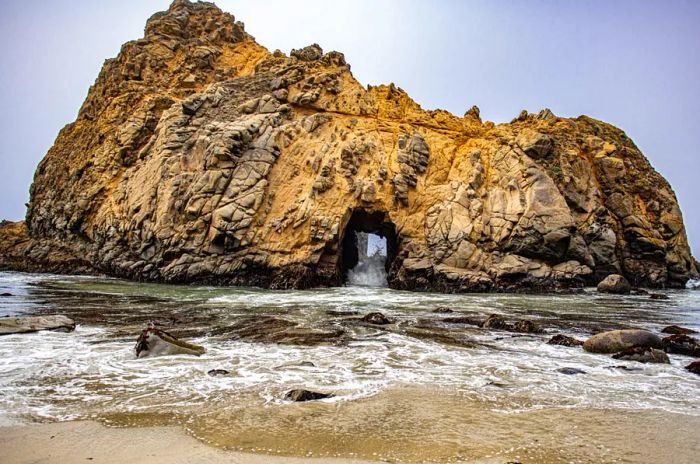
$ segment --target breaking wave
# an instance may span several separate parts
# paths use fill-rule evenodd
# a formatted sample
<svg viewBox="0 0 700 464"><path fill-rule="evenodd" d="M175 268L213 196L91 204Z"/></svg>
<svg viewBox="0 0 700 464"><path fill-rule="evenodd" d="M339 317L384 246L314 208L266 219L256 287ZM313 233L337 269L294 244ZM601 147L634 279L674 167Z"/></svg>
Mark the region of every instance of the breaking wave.
<svg viewBox="0 0 700 464"><path fill-rule="evenodd" d="M385 268L385 263L386 257L376 252L375 254L363 259L352 269L348 271L347 280L348 285L356 286L377 287L387 287L387 274Z"/></svg>

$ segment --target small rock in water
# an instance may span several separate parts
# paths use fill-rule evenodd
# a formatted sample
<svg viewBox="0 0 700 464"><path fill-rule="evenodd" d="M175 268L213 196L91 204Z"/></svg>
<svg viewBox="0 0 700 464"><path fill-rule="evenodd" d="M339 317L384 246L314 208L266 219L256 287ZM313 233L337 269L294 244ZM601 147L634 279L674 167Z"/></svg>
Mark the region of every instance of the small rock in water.
<svg viewBox="0 0 700 464"><path fill-rule="evenodd" d="M640 288L633 288L630 290L630 294L635 295L649 295L649 293L647 290Z"/></svg>
<svg viewBox="0 0 700 464"><path fill-rule="evenodd" d="M696 357L700 357L700 345L696 339L684 334L676 334L662 339L662 344L665 351L669 353Z"/></svg>
<svg viewBox="0 0 700 464"><path fill-rule="evenodd" d="M503 317L499 315L493 314L488 317L486 321L482 324L481 328L492 329L509 330L510 326Z"/></svg>
<svg viewBox="0 0 700 464"><path fill-rule="evenodd" d="M551 345L565 346L569 347L580 346L584 344L584 342L575 338L571 337L561 334L557 334L552 337L547 343Z"/></svg>
<svg viewBox="0 0 700 464"><path fill-rule="evenodd" d="M302 389L294 389L287 392L284 398L287 400L297 402L301 402L317 400L334 397L334 394L328 394Z"/></svg>
<svg viewBox="0 0 700 464"><path fill-rule="evenodd" d="M513 330L517 332L528 333L541 333L542 329L534 322L530 320L521 320L517 321L513 327Z"/></svg>
<svg viewBox="0 0 700 464"><path fill-rule="evenodd" d="M452 313L455 311L450 308L445 306L440 306L431 311L434 313Z"/></svg>
<svg viewBox="0 0 700 464"><path fill-rule="evenodd" d="M223 369L212 369L207 372L208 375L213 377L216 376L220 376L227 375L231 372L230 371Z"/></svg>
<svg viewBox="0 0 700 464"><path fill-rule="evenodd" d="M366 315L362 318L362 321L372 324L377 325L384 325L392 323L386 316L381 313L377 312L373 312Z"/></svg>
<svg viewBox="0 0 700 464"><path fill-rule="evenodd" d="M316 366L313 362L309 361L302 361L297 363L293 362L285 363L275 367L275 369L283 369L299 367L316 367Z"/></svg>
<svg viewBox="0 0 700 464"><path fill-rule="evenodd" d="M608 354L617 353L629 348L637 346L658 348L662 348L661 338L649 331L637 329L623 329L603 332L592 336L585 341L583 345L584 350L594 353L606 353Z"/></svg>
<svg viewBox="0 0 700 464"><path fill-rule="evenodd" d="M504 383L495 381L490 381L485 385L488 386L492 386L500 388L506 388L508 384Z"/></svg>
<svg viewBox="0 0 700 464"><path fill-rule="evenodd" d="M178 339L172 335L151 325L147 328L143 330L136 343L135 350L137 358L153 357L158 356L183 354L200 356L206 352L204 347L192 344Z"/></svg>
<svg viewBox="0 0 700 464"><path fill-rule="evenodd" d="M507 322L503 316L492 314L481 325L482 328L524 333L541 333L542 331L537 324L530 320L522 320L518 321L514 324Z"/></svg>
<svg viewBox="0 0 700 464"><path fill-rule="evenodd" d="M653 348L638 346L636 346L617 353L612 356L615 359L634 361L645 363L657 363L670 364L670 360L664 351Z"/></svg>
<svg viewBox="0 0 700 464"><path fill-rule="evenodd" d="M344 311L332 310L328 310L324 312L330 316L341 316L345 317L357 315L360 313L357 311Z"/></svg>
<svg viewBox="0 0 700 464"><path fill-rule="evenodd" d="M567 375L587 374L586 373L586 371L577 368L569 367L565 367L557 369L557 372Z"/></svg>
<svg viewBox="0 0 700 464"><path fill-rule="evenodd" d="M699 375L700 375L700 361L695 361L685 367L685 369L692 373Z"/></svg>
<svg viewBox="0 0 700 464"><path fill-rule="evenodd" d="M606 293L621 294L629 294L631 290L631 287L628 281L622 275L616 274L609 275L598 284L597 288L598 292Z"/></svg>
<svg viewBox="0 0 700 464"><path fill-rule="evenodd" d="M7 292L4 292L0 294L0 297L7 297L14 296L11 293Z"/></svg>
<svg viewBox="0 0 700 464"><path fill-rule="evenodd" d="M482 326L482 322L479 321L467 316L456 316L454 317L447 317L439 320L442 322L457 324L467 324L477 326Z"/></svg>
<svg viewBox="0 0 700 464"><path fill-rule="evenodd" d="M612 366L606 366L607 369L616 369L630 371L641 371L642 369L638 367L631 367L623 365L616 365Z"/></svg>
<svg viewBox="0 0 700 464"><path fill-rule="evenodd" d="M665 327L661 332L663 333L672 334L687 334L698 333L694 330L690 329L678 326L679 325L673 325Z"/></svg>
<svg viewBox="0 0 700 464"><path fill-rule="evenodd" d="M650 299L659 300L668 300L671 298L667 295L658 293L653 293L650 295Z"/></svg>

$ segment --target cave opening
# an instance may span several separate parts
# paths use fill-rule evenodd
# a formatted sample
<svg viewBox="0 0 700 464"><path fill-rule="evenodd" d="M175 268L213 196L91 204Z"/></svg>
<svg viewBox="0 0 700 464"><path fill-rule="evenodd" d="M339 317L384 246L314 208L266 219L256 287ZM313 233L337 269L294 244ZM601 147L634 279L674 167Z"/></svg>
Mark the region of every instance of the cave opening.
<svg viewBox="0 0 700 464"><path fill-rule="evenodd" d="M393 261L397 253L397 239L395 226L388 220L384 212L370 212L362 210L353 212L344 231L339 261L340 271L344 285L383 287L388 286L387 279Z"/></svg>

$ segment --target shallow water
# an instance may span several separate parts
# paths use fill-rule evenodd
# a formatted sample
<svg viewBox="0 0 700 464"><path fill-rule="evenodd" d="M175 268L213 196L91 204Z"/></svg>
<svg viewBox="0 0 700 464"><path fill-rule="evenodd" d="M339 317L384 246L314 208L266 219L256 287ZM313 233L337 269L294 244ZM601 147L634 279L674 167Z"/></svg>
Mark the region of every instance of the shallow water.
<svg viewBox="0 0 700 464"><path fill-rule="evenodd" d="M647 436L677 453L676 463L699 451L697 431L700 424L700 377L682 369L692 358L671 355L671 365L648 365L585 353L582 349L546 345L547 338L558 332L582 338L602 329L637 327L656 331L673 323L700 331L700 291L666 291L670 300L652 300L647 296L609 296L591 290L575 295L453 295L403 292L382 288L353 287L302 291L272 291L248 288L219 288L146 284L103 278L0 273L0 291L14 295L0 298L0 315L59 313L69 315L80 324L74 333L45 332L0 337L0 424L77 419L97 419L117 425L180 424L208 443L242 450L301 455L330 455L422 462L527 458L535 462L647 462L625 443ZM133 349L138 332L151 320L171 329L172 333L208 348L202 358L179 356L136 360ZM322 344L281 344L227 330L251 317L269 316L298 324L297 328L331 334ZM496 312L512 320L530 318L542 326L546 333L534 335L482 330L470 324L446 322L446 318L461 316L482 319ZM290 404L281 399L291 387L336 393L335 398L307 404ZM370 311L381 311L395 322L388 327L372 327L357 320ZM587 373L570 377L556 371L562 367L577 367ZM206 375L210 369L228 369L231 375L216 377ZM447 305L454 313L436 314L433 309Z"/></svg>

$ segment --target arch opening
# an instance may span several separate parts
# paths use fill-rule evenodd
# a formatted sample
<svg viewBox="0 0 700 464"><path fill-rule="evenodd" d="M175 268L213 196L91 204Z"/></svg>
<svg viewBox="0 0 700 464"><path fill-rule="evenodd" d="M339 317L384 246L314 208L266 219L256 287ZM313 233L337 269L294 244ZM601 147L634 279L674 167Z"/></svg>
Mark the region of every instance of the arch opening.
<svg viewBox="0 0 700 464"><path fill-rule="evenodd" d="M395 226L388 220L384 212L369 212L361 210L353 212L344 232L339 258L339 269L342 281L346 285L384 287L388 286L387 279L394 259L397 253L397 239Z"/></svg>

